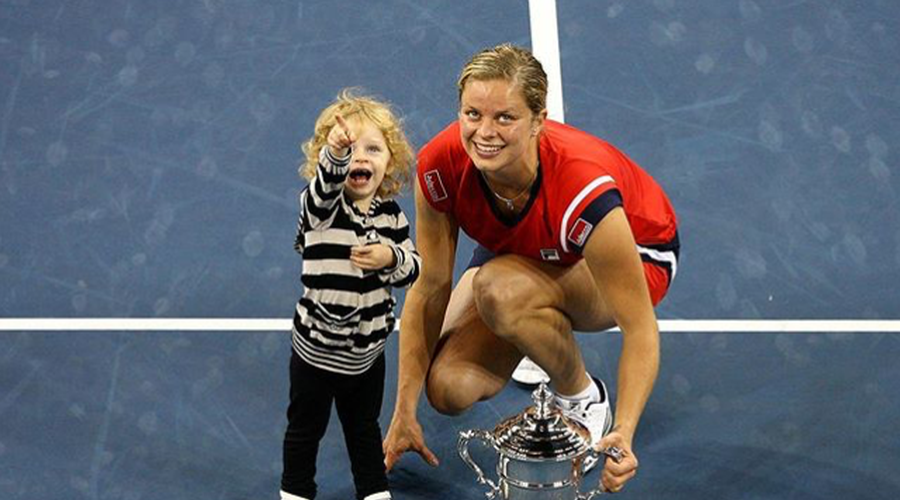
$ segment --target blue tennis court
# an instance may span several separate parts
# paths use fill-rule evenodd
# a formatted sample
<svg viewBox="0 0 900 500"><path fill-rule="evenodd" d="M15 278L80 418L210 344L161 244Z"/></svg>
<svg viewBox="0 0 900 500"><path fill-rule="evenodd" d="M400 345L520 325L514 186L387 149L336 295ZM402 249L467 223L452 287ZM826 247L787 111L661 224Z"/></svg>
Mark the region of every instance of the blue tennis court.
<svg viewBox="0 0 900 500"><path fill-rule="evenodd" d="M292 247L297 215L299 149L319 111L345 86L359 86L396 104L416 148L456 118L456 73L473 52L504 41L533 46L528 2L420 2L389 0L362 2L220 0L139 2L5 0L0 5L0 422L0 499L277 499L288 393L289 319L300 292L300 261ZM893 499L900 497L898 420L900 231L898 150L900 109L900 5L884 1L842 2L565 0L556 3L564 120L615 144L649 171L667 191L680 218L681 262L670 294L656 311L660 319L685 327L663 333L662 368L635 441L641 470L618 498ZM429 445L443 462L433 470L410 453L389 476L394 499L483 499L483 490L455 452L459 430L488 429L530 404L530 390L511 384L499 396L459 417L440 416L422 401L420 417ZM319 499L338 500L355 496L343 437L335 415L319 453ZM14 318L174 319L174 327L121 331L74 326L35 330L11 326ZM621 336L612 332L579 334L588 368L614 388ZM749 331L762 320L848 320L844 329ZM390 420L396 384L397 335L388 340L383 430ZM180 329L177 319L234 318L233 326L216 331ZM745 330L707 331L706 320L738 320ZM285 328L241 330L248 321L282 318ZM473 244L461 242L456 271L467 263ZM491 471L492 451L475 448L475 457ZM399 203L414 218L412 196L406 192Z"/></svg>

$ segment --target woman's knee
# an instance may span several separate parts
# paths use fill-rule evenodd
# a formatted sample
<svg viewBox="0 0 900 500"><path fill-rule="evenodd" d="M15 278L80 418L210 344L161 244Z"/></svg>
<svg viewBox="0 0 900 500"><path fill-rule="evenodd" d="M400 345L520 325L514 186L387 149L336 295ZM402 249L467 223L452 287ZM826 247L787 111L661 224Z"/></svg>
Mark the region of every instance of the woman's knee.
<svg viewBox="0 0 900 500"><path fill-rule="evenodd" d="M475 303L481 317L494 334L502 338L509 339L516 336L520 324L525 321L535 306L536 293L526 280L504 269L489 262L480 268L473 280L473 291Z"/></svg>
<svg viewBox="0 0 900 500"><path fill-rule="evenodd" d="M463 413L481 399L482 395L475 378L464 369L456 369L452 367L432 368L427 378L426 389L426 394L431 405L438 412L447 415L457 415Z"/></svg>

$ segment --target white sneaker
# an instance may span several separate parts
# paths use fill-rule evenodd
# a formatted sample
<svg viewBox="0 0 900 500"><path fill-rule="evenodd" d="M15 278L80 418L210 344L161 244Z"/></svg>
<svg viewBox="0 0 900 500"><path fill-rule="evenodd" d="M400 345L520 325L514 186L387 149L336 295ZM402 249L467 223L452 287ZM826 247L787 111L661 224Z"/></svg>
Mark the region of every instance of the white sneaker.
<svg viewBox="0 0 900 500"><path fill-rule="evenodd" d="M517 366L512 375L512 379L517 382L524 385L537 385L541 383L549 383L550 379L549 375L539 366L527 357L524 357Z"/></svg>
<svg viewBox="0 0 900 500"><path fill-rule="evenodd" d="M382 492L374 493L366 496L363 500L392 500L392 497L389 491L383 491Z"/></svg>
<svg viewBox="0 0 900 500"><path fill-rule="evenodd" d="M591 377L599 389L600 397L599 401L586 400L573 403L557 397L556 403L566 417L580 423L586 427L591 434L591 445L594 449L606 434L611 430L613 423L613 416L605 384L595 377ZM584 463L584 474L590 472L600 461L603 456L596 453L589 453Z"/></svg>

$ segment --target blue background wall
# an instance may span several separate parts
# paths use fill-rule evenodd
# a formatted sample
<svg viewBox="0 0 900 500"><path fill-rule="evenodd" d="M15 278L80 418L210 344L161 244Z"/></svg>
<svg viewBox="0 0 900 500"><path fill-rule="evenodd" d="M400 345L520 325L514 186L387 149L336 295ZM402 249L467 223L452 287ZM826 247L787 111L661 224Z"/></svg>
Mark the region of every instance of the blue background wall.
<svg viewBox="0 0 900 500"><path fill-rule="evenodd" d="M417 148L455 117L457 71L480 48L505 41L530 46L528 6L524 1L200 1L0 0L0 317L289 317L298 294L300 261L291 248L297 211L299 144L310 134L317 113L345 86L359 85L395 103ZM683 250L679 276L659 312L660 318L899 318L900 225L898 153L900 108L900 4L888 1L641 0L565 0L558 7L566 121L615 143L653 174L667 190L680 216ZM0 332L0 497L13 499L276 498L287 389L288 333L184 333ZM900 449L895 441L900 347L897 335L679 335L664 335L663 370L637 439L643 470L624 498L897 498ZM482 494L454 454L456 431L473 427L489 428L528 403L527 392L511 388L494 401L479 405L465 417L450 419L423 407L421 417L430 443L445 463L434 472L408 457L391 477L396 498L476 498ZM341 436L333 424L320 457L322 498L352 497ZM613 335L580 336L588 366L614 386L619 337ZM390 372L382 424L390 419L394 372ZM389 368L397 362L394 338L388 348ZM463 243L458 262L466 262L471 244ZM400 199L412 219L411 198Z"/></svg>

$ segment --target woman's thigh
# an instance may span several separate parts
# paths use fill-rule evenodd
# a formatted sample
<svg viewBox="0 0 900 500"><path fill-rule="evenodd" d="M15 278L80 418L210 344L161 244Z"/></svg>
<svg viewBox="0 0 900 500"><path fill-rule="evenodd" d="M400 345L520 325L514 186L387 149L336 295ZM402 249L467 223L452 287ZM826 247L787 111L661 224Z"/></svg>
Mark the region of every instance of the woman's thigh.
<svg viewBox="0 0 900 500"><path fill-rule="evenodd" d="M486 396L500 390L506 384L522 355L512 344L494 335L483 322L476 307L472 287L472 281L477 268L472 268L465 272L451 294L444 320L440 338L432 364L430 377L432 381L456 382L460 384L476 384L483 388Z"/></svg>
<svg viewBox="0 0 900 500"><path fill-rule="evenodd" d="M587 266L582 262L569 267L553 266L515 255L498 256L479 268L470 268L463 275L451 295L442 327L441 336L432 366L438 369L450 366L462 368L485 380L505 383L523 356L512 344L494 335L486 325L477 307L473 284L476 273L483 273L478 278L490 281L489 286L506 295L505 305L518 313L526 314L530 308L555 308L568 317L576 330L600 330L614 327L614 321L600 295Z"/></svg>
<svg viewBox="0 0 900 500"><path fill-rule="evenodd" d="M613 316L601 294L587 265L583 260L571 266L556 266L515 255L504 255L492 259L480 269L476 288L482 293L490 293L499 296L500 307L509 308L513 314L527 315L530 311L548 308L553 309L566 316L575 330L590 331L604 330L616 326Z"/></svg>

